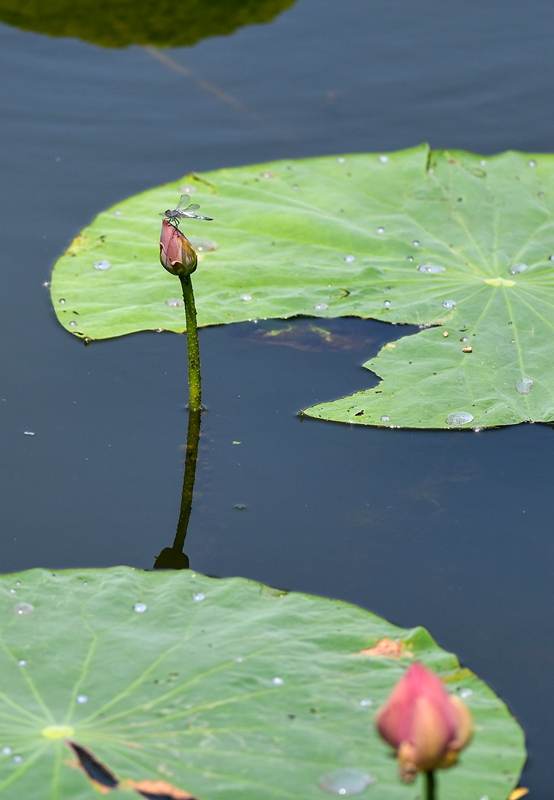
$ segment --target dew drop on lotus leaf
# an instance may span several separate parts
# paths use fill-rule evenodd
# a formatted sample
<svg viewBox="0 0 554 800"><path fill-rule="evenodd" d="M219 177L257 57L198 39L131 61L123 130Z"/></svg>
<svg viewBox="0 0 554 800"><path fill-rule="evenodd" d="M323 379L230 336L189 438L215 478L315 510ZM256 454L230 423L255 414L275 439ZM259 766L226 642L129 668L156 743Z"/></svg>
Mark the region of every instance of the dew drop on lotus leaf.
<svg viewBox="0 0 554 800"><path fill-rule="evenodd" d="M344 261L348 263L351 263L355 261L355 256L350 254L351 255L347 255L344 257Z"/></svg>
<svg viewBox="0 0 554 800"><path fill-rule="evenodd" d="M391 301L387 300L383 302L383 306L386 308L392 307L391 306Z"/></svg>
<svg viewBox="0 0 554 800"><path fill-rule="evenodd" d="M443 266L427 263L426 264L422 264L417 267L417 271L428 274L436 274L443 273L446 271Z"/></svg>
<svg viewBox="0 0 554 800"><path fill-rule="evenodd" d="M414 240L413 242L413 246L418 247L420 244L421 243L417 240Z"/></svg>
<svg viewBox="0 0 554 800"><path fill-rule="evenodd" d="M532 160L529 160L528 162L528 166L531 167L535 167L536 165L536 161Z"/></svg>
<svg viewBox="0 0 554 800"><path fill-rule="evenodd" d="M86 704L88 701L88 697L85 695L78 695L76 698L76 702L79 704Z"/></svg>
<svg viewBox="0 0 554 800"><path fill-rule="evenodd" d="M335 770L324 775L318 780L318 786L326 791L343 796L360 794L365 791L368 786L375 783L375 779L369 774L353 768L343 768Z"/></svg>
<svg viewBox="0 0 554 800"><path fill-rule="evenodd" d="M385 163L389 162L389 157L385 155L381 155L379 158L379 161L383 163Z"/></svg>
<svg viewBox="0 0 554 800"><path fill-rule="evenodd" d="M523 272L528 268L526 264L522 263L517 263L512 265L509 269L509 274L514 275L519 274Z"/></svg>
<svg viewBox="0 0 554 800"><path fill-rule="evenodd" d="M328 305L324 303L322 303L314 305L314 310L319 311L327 310L329 307Z"/></svg>
<svg viewBox="0 0 554 800"><path fill-rule="evenodd" d="M456 306L456 302L452 300L447 300L443 302L443 307L447 309L450 309L455 307Z"/></svg>
<svg viewBox="0 0 554 800"><path fill-rule="evenodd" d="M240 299L246 302L250 301L252 300L252 296L248 294L241 294L240 297Z"/></svg>
<svg viewBox="0 0 554 800"><path fill-rule="evenodd" d="M69 326L74 327L78 326L77 325L77 322L75 320L71 320L69 323Z"/></svg>
<svg viewBox="0 0 554 800"><path fill-rule="evenodd" d="M27 665L27 661L25 659L21 659L18 661L18 665L23 667Z"/></svg>
<svg viewBox="0 0 554 800"><path fill-rule="evenodd" d="M32 604L25 602L21 602L13 605L13 613L19 616L22 616L30 614L34 611L34 607Z"/></svg>
<svg viewBox="0 0 554 800"><path fill-rule="evenodd" d="M384 234L386 232L384 227L381 226L377 228L377 233L382 234Z"/></svg>
<svg viewBox="0 0 554 800"><path fill-rule="evenodd" d="M369 707L373 705L373 701L369 699L364 699L360 701L359 705L362 707Z"/></svg>
<svg viewBox="0 0 554 800"><path fill-rule="evenodd" d="M10 755L12 752L12 748L8 746L4 746L1 751L3 755Z"/></svg>
<svg viewBox="0 0 554 800"><path fill-rule="evenodd" d="M178 298L175 298L171 297L173 298L169 298L164 302L170 307L180 307L184 304L182 299Z"/></svg>
<svg viewBox="0 0 554 800"><path fill-rule="evenodd" d="M274 677L272 680L272 683L279 686L284 684L284 680L282 678L278 677Z"/></svg>
<svg viewBox="0 0 554 800"><path fill-rule="evenodd" d="M470 697L473 693L473 691L471 689L467 688L460 691L460 697L465 698L466 698Z"/></svg>
<svg viewBox="0 0 554 800"><path fill-rule="evenodd" d="M381 421L387 422L390 421L390 417L387 415L382 415L381 417Z"/></svg>
<svg viewBox="0 0 554 800"><path fill-rule="evenodd" d="M17 754L13 756L13 761L16 763L21 763L23 762L23 758L21 755Z"/></svg>
<svg viewBox="0 0 554 800"><path fill-rule="evenodd" d="M194 602L200 602L204 600L205 599L205 595L202 591L197 593L193 594L192 598Z"/></svg>
<svg viewBox="0 0 554 800"><path fill-rule="evenodd" d="M94 262L93 267L97 270L103 271L108 269L111 267L111 263L109 261L105 260L101 260Z"/></svg>
<svg viewBox="0 0 554 800"><path fill-rule="evenodd" d="M474 417L469 412L461 411L452 412L447 416L445 421L447 425L454 426L458 426L465 425L473 421Z"/></svg>
<svg viewBox="0 0 554 800"><path fill-rule="evenodd" d="M516 382L515 386L518 393L523 394L530 394L534 383L532 379L524 377L525 378L519 378Z"/></svg>
<svg viewBox="0 0 554 800"><path fill-rule="evenodd" d="M136 602L133 607L133 611L137 613L144 613L147 609L148 608L147 604L146 604L142 602Z"/></svg>

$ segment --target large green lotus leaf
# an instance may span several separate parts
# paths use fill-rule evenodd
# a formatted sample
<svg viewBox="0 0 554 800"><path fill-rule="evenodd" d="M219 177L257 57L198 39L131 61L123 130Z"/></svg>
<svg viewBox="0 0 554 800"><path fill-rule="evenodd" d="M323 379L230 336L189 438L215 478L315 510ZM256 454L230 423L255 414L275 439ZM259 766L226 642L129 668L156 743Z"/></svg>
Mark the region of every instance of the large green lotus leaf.
<svg viewBox="0 0 554 800"><path fill-rule="evenodd" d="M0 0L0 21L17 27L55 36L77 37L105 47L123 47L131 44L152 45L163 47L175 47L191 45L210 36L230 34L238 28L248 24L269 22L279 13L294 4L295 0L190 0L181 3L170 0L72 0Z"/></svg>
<svg viewBox="0 0 554 800"><path fill-rule="evenodd" d="M453 800L484 797L505 800L516 783L525 758L522 730L496 695L452 655L440 649L424 629L403 630L360 608L345 603L302 594L279 592L245 579L211 579L192 572L150 573L119 567L106 570L31 571L0 578L1 628L0 671L0 797L12 800L92 800L98 794L83 771L72 768L77 761L65 740L85 748L120 781L162 781L204 800L257 800L261 797L288 800L324 800L319 778L337 769L350 768L372 776L378 784L367 789L367 795L411 800L416 789L399 783L395 761L372 727L374 712L415 657L440 674L449 689L465 698L475 718L476 734L457 767L440 774L441 796ZM384 636L397 641L398 657L356 655L375 646ZM133 790L122 787L118 795L138 798Z"/></svg>
<svg viewBox="0 0 554 800"><path fill-rule="evenodd" d="M99 215L58 261L53 272L52 297L60 322L75 334L94 339L150 328L183 331L183 308L172 304L180 284L158 265L159 211L175 205L180 192L188 190L214 222L188 221L182 227L200 250L202 261L194 277L201 325L271 317L352 315L420 325L423 331L386 346L367 366L384 379L376 388L306 410L308 415L353 423L410 427L488 426L554 420L554 381L552 377L554 310L554 158L510 152L486 159L464 152L431 151L424 145L407 151L277 162L192 176L134 197ZM108 270L94 269L97 261L109 262Z"/></svg>

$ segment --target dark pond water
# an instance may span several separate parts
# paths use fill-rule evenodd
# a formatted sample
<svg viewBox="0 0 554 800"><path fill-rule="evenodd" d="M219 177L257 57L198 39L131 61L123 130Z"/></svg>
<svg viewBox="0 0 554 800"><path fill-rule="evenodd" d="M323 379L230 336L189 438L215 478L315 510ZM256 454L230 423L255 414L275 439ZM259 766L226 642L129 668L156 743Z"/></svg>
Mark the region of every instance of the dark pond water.
<svg viewBox="0 0 554 800"><path fill-rule="evenodd" d="M401 148L427 140L435 147L459 147L487 154L510 148L551 152L554 127L554 5L546 0L492 2L488 0L301 0L270 23L165 52L174 65L139 47L111 51L73 39L56 39L0 25L0 114L2 181L0 300L0 499L2 511L1 566L3 573L38 566L64 567L127 564L150 569L158 552L172 541L179 507L186 422L185 339L171 334L144 334L84 347L57 325L43 284L57 255L97 211L127 196L188 172L280 158ZM402 626L422 625L505 698L526 729L531 757L523 780L537 800L550 797L554 666L553 607L554 433L549 426L529 425L487 432L424 432L360 429L297 418L299 408L370 385L373 377L359 366L400 330L377 322L334 321L335 347L309 339L312 349L301 349L307 323L282 346L268 346L254 324L201 331L206 403L195 502L186 549L194 568L212 575L243 575L280 587L343 598L371 609Z"/></svg>

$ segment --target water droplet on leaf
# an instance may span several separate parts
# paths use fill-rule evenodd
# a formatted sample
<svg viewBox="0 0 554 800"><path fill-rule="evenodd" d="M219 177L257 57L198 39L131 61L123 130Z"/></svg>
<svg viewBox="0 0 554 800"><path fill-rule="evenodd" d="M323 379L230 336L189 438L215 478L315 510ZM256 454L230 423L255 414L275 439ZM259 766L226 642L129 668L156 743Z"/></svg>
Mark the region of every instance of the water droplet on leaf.
<svg viewBox="0 0 554 800"><path fill-rule="evenodd" d="M241 294L240 297L240 299L246 302L250 301L252 300L252 296L248 294Z"/></svg>
<svg viewBox="0 0 554 800"><path fill-rule="evenodd" d="M460 691L460 697L465 698L470 697L473 693L474 692L470 689L468 688Z"/></svg>
<svg viewBox="0 0 554 800"><path fill-rule="evenodd" d="M14 614L21 616L30 614L34 611L34 607L32 604L25 602L21 602L14 605L12 610Z"/></svg>
<svg viewBox="0 0 554 800"><path fill-rule="evenodd" d="M452 300L447 300L443 302L443 307L447 309L450 309L455 307L456 306L456 302Z"/></svg>
<svg viewBox="0 0 554 800"><path fill-rule="evenodd" d="M183 306L184 303L182 299L178 298L175 298L171 297L173 298L169 298L164 302L170 307L179 307Z"/></svg>
<svg viewBox="0 0 554 800"><path fill-rule="evenodd" d="M536 165L536 161L532 160L529 160L528 162L528 166L531 167L535 167Z"/></svg>
<svg viewBox="0 0 554 800"><path fill-rule="evenodd" d="M200 602L204 600L205 599L205 595L203 592L199 592L192 595L192 598L194 602Z"/></svg>
<svg viewBox="0 0 554 800"><path fill-rule="evenodd" d="M364 699L360 701L359 705L362 707L369 707L373 705L373 701L369 699Z"/></svg>
<svg viewBox="0 0 554 800"><path fill-rule="evenodd" d="M1 751L3 755L10 755L12 752L12 748L8 746L4 746Z"/></svg>
<svg viewBox="0 0 554 800"><path fill-rule="evenodd" d="M314 310L321 311L326 310L330 307L328 305L324 303L322 303L314 305Z"/></svg>
<svg viewBox="0 0 554 800"><path fill-rule="evenodd" d="M384 234L385 232L385 228L380 226L380 227L377 228L377 232L380 234Z"/></svg>
<svg viewBox="0 0 554 800"><path fill-rule="evenodd" d="M111 263L109 261L105 260L101 260L94 262L93 267L97 270L103 271L108 269L111 267Z"/></svg>
<svg viewBox="0 0 554 800"><path fill-rule="evenodd" d="M419 247L420 243L418 240L414 240L413 242L413 246L418 247Z"/></svg>
<svg viewBox="0 0 554 800"><path fill-rule="evenodd" d="M272 682L275 686L276 685L280 686L284 684L284 680L282 678L278 677L274 677L272 680Z"/></svg>
<svg viewBox="0 0 554 800"><path fill-rule="evenodd" d="M13 761L16 763L21 763L23 762L23 758L21 755L17 754L13 756Z"/></svg>
<svg viewBox="0 0 554 800"><path fill-rule="evenodd" d="M390 421L390 417L388 415L384 415L382 416L381 417L381 421L387 422Z"/></svg>
<svg viewBox="0 0 554 800"><path fill-rule="evenodd" d="M453 412L448 415L445 420L447 425L455 426L459 426L468 424L469 422L473 421L474 417L468 412L460 411L456 411L458 412Z"/></svg>
<svg viewBox="0 0 554 800"><path fill-rule="evenodd" d="M528 378L519 378L516 382L515 386L518 393L523 394L530 394L534 383L532 379Z"/></svg>
<svg viewBox="0 0 554 800"><path fill-rule="evenodd" d="M142 602L136 602L133 607L133 611L137 613L144 613L147 609L148 608L147 604L146 604Z"/></svg>
<svg viewBox="0 0 554 800"><path fill-rule="evenodd" d="M526 264L522 263L516 263L509 268L509 274L514 275L518 274L523 272L528 268Z"/></svg>
<svg viewBox="0 0 554 800"><path fill-rule="evenodd" d="M386 155L383 155L379 156L379 161L383 163L385 163L389 162L389 157Z"/></svg>
<svg viewBox="0 0 554 800"><path fill-rule="evenodd" d="M27 661L25 659L21 659L18 661L18 665L22 667L26 666L27 665Z"/></svg>
<svg viewBox="0 0 554 800"><path fill-rule="evenodd" d="M345 796L360 794L370 785L375 783L375 779L370 775L354 768L342 768L326 774L321 777L318 781L318 786L326 791L340 795Z"/></svg>
<svg viewBox="0 0 554 800"><path fill-rule="evenodd" d="M88 701L88 697L85 695L78 695L76 698L76 702L79 704L86 704Z"/></svg>
<svg viewBox="0 0 554 800"><path fill-rule="evenodd" d="M436 274L443 273L446 271L444 267L437 265L427 263L427 264L418 265L417 270L423 273L430 274Z"/></svg>
<svg viewBox="0 0 554 800"><path fill-rule="evenodd" d="M355 256L353 255L347 255L344 257L344 261L348 263L351 263L355 261Z"/></svg>

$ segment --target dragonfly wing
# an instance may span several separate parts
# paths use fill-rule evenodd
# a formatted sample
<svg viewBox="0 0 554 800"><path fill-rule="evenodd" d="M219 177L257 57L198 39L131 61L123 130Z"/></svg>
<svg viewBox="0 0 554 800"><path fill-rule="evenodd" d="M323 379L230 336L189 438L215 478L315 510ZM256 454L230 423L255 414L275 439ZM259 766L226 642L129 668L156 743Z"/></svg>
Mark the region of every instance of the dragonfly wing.
<svg viewBox="0 0 554 800"><path fill-rule="evenodd" d="M190 196L187 194L183 194L180 198L179 202L177 206L177 209L181 210L185 207L184 206L188 204L190 200Z"/></svg>

